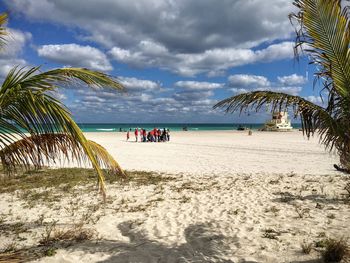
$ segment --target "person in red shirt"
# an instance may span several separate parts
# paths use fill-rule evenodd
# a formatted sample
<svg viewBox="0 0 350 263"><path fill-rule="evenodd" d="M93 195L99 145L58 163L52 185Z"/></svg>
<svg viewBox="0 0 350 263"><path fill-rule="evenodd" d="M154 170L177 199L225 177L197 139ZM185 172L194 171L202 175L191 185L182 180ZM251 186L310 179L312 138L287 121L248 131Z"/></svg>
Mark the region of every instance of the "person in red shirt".
<svg viewBox="0 0 350 263"><path fill-rule="evenodd" d="M151 138L151 142L154 142L155 141L154 130L151 130L150 132Z"/></svg>

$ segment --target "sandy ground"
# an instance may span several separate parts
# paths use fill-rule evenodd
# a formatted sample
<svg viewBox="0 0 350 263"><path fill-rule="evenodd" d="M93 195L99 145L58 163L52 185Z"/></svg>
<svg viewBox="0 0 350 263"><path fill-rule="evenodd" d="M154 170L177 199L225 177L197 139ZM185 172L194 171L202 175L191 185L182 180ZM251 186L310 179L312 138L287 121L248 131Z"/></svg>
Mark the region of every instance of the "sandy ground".
<svg viewBox="0 0 350 263"><path fill-rule="evenodd" d="M97 219L88 225L95 229L100 237L100 241L89 241L58 250L55 256L42 258L39 262L249 262L295 262L306 263L319 262L320 253L314 248L309 255L302 253L301 244L313 244L327 237L337 238L350 236L350 206L343 194L348 178L332 169L332 164L337 162L337 158L324 151L317 138L306 140L300 132L280 133L255 132L249 137L246 132L172 132L170 143L145 143L125 142L125 133L90 133L86 136L106 147L125 169L156 171L171 175L173 179L156 185L140 186L132 185L122 186L115 184L108 186L108 203L93 214ZM57 220L63 225L76 218L98 203L95 196L90 193L83 192L75 197L63 197L53 208L43 205L27 208L13 195L3 194L0 199L0 204L3 214L11 212L11 217L15 222L18 218L31 222L38 220L41 214L45 214L45 221ZM41 234L27 236L26 245L34 244ZM73 205L77 208L74 215L69 207Z"/></svg>
<svg viewBox="0 0 350 263"><path fill-rule="evenodd" d="M232 131L203 131L199 132L171 132L171 143L135 143L133 135L127 143L125 133L85 133L88 138L97 142L107 149L125 169L139 170L158 171L170 173L184 173L194 175L215 175L219 176L231 174L244 173L287 173L310 174L315 175L335 173L332 164L338 162L337 157L326 152L322 146L318 144L318 138L312 138L308 140L302 136L302 132L297 131L284 133L254 132L252 136L248 136L246 131L242 132Z"/></svg>

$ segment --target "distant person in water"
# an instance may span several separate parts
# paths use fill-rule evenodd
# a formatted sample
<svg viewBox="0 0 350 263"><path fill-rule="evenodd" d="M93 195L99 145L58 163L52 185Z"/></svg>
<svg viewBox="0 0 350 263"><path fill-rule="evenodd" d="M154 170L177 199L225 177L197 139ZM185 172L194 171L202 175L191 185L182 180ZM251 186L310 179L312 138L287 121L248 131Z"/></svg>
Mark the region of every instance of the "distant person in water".
<svg viewBox="0 0 350 263"><path fill-rule="evenodd" d="M136 128L134 133L135 135L135 141L138 142L138 128Z"/></svg>

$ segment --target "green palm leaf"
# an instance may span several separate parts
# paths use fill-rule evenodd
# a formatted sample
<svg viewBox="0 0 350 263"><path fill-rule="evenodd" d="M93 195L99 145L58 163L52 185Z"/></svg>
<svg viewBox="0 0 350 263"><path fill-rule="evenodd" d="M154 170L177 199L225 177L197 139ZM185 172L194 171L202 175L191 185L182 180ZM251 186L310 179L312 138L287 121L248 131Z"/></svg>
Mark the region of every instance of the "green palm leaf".
<svg viewBox="0 0 350 263"><path fill-rule="evenodd" d="M6 37L8 34L8 32L4 26L4 25L7 21L7 14L5 13L0 13L0 48L1 48L5 45L6 41Z"/></svg>
<svg viewBox="0 0 350 263"><path fill-rule="evenodd" d="M29 153L27 157L24 157L25 153L17 150L14 155L7 154L2 160L3 165L10 169L14 167L14 165L22 163L27 169L29 163L38 166L42 165L44 156L48 162L46 153L48 148L38 146L39 141L35 139L41 136L64 134L69 137L50 137L56 143L58 148L52 148L52 152L56 152L64 146L71 150L75 150L75 154L71 155L65 155L66 160L68 158L80 161L84 158L88 158L89 162L97 172L100 188L103 194L105 193L104 178L101 167L105 167L114 172L125 175L116 161L100 146L87 140L77 125L73 120L69 112L62 103L48 93L64 85L87 85L94 88L109 88L120 90L123 88L119 82L103 73L79 68L71 68L57 69L45 72L40 72L38 67L28 69L22 68L13 68L5 79L0 90L0 149L10 152L11 146L21 145ZM40 158L35 154L34 145L44 154ZM56 139L62 138L61 145ZM59 156L54 154L52 156L56 158ZM33 144L28 144L29 140Z"/></svg>
<svg viewBox="0 0 350 263"><path fill-rule="evenodd" d="M350 38L348 8L341 8L341 0L296 0L293 4L301 10L296 14L290 16L293 22L294 18L300 26L297 36L296 52L298 47L304 47L306 52L311 56L312 62L318 65L320 70L317 75L325 81L325 87L329 88L339 96L343 98L348 98L350 91L350 54L349 50Z"/></svg>

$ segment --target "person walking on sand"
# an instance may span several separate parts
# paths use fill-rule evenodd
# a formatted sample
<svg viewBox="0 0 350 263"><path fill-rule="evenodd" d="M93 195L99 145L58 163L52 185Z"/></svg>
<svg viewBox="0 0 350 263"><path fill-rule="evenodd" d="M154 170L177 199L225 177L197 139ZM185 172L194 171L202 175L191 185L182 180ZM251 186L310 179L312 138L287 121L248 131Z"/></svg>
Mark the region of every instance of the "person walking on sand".
<svg viewBox="0 0 350 263"><path fill-rule="evenodd" d="M138 128L136 128L134 134L135 132L135 141L138 142Z"/></svg>
<svg viewBox="0 0 350 263"><path fill-rule="evenodd" d="M128 130L126 136L127 137L126 141L128 141L130 137L130 132Z"/></svg>

